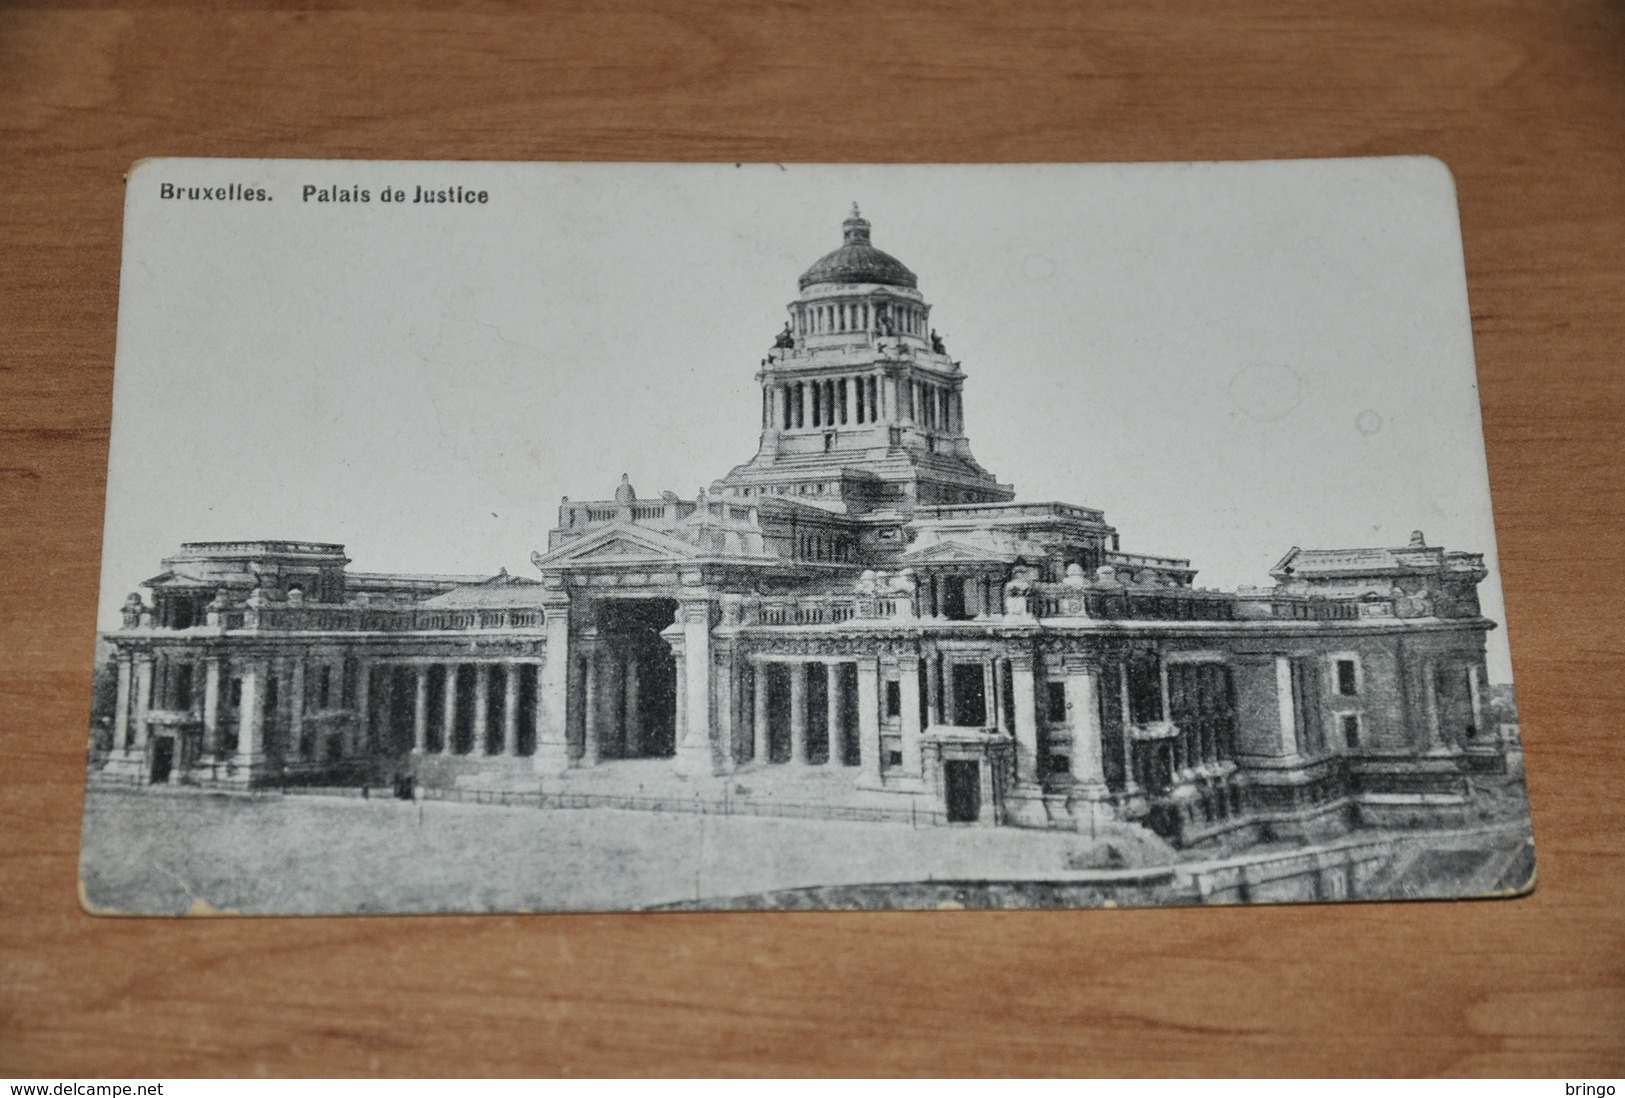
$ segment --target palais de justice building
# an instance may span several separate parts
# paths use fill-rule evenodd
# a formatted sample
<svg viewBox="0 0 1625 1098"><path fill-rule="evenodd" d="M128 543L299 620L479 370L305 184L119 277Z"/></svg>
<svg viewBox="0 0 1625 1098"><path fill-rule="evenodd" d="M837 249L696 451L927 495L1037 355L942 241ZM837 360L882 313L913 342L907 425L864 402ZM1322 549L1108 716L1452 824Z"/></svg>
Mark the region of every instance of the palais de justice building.
<svg viewBox="0 0 1625 1098"><path fill-rule="evenodd" d="M857 797L927 805L950 821L1058 828L1141 822L1180 844L1236 832L1310 833L1353 824L1450 822L1464 811L1472 774L1503 771L1505 753L1486 710L1482 556L1429 546L1419 532L1395 548L1291 549L1272 570L1273 586L1227 592L1197 587L1189 560L1127 552L1101 510L1063 502L1024 502L975 460L966 431L965 375L937 336L914 272L870 242L870 224L853 209L841 246L806 269L783 331L762 364L759 450L696 496L640 496L624 476L610 499L562 502L545 550L532 554L536 577L354 573L341 545L287 541L187 543L126 603L124 627L105 636L115 650L116 702L99 752L107 779L230 786L381 780L407 772L429 788L566 788L572 776L648 758L692 778L822 767Z"/></svg>

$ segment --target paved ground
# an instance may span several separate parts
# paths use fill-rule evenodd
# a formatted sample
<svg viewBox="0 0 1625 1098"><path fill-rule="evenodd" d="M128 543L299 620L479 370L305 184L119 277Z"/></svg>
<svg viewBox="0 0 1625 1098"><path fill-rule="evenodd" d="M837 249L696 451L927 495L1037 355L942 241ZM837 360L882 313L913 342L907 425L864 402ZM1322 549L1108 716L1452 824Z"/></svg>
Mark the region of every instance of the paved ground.
<svg viewBox="0 0 1625 1098"><path fill-rule="evenodd" d="M1089 841L1078 835L998 828L920 828L905 825L612 811L547 811L454 803L216 794L91 788L87 794L81 880L86 905L97 911L163 914L214 909L246 913L291 913L573 910L651 906L821 885L1058 872L1083 853Z"/></svg>
<svg viewBox="0 0 1625 1098"><path fill-rule="evenodd" d="M92 788L87 793L81 878L85 904L95 911L141 914L224 911L265 914L594 910L646 907L1012 906L1190 902L1172 882L1079 880L1076 869L1102 865L1105 846L1082 835L998 827L958 827L597 809L568 811L431 800L418 804L386 798L222 794L188 790ZM1392 842L1390 861L1358 891L1362 898L1503 894L1525 888L1532 872L1523 823L1458 832L1366 832L1331 843ZM815 785L840 779L830 774L790 776L776 784L742 780L733 789L756 799L817 802ZM1150 867L1167 860L1121 836L1110 841L1128 866ZM618 791L668 796L677 791L666 777ZM1271 848L1257 845L1246 853L1265 857ZM1281 852L1301 854L1304 849L1281 843Z"/></svg>

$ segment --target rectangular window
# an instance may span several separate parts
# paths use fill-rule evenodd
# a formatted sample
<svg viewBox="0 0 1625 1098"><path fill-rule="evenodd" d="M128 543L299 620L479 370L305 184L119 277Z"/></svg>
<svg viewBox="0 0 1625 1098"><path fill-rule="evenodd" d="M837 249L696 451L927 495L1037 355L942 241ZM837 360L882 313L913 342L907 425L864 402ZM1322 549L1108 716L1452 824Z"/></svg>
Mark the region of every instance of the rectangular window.
<svg viewBox="0 0 1625 1098"><path fill-rule="evenodd" d="M900 683L895 680L888 680L885 685L886 691L885 711L888 718L896 718L900 716L901 709L900 690Z"/></svg>
<svg viewBox="0 0 1625 1098"><path fill-rule="evenodd" d="M1338 659L1336 663L1337 689L1339 694L1345 696L1351 696L1358 693L1357 673L1356 661L1352 659Z"/></svg>
<svg viewBox="0 0 1625 1098"><path fill-rule="evenodd" d="M1356 748L1360 746L1360 717L1356 714L1346 714L1341 717L1343 735L1346 748Z"/></svg>
<svg viewBox="0 0 1625 1098"><path fill-rule="evenodd" d="M191 708L193 703L193 669L191 665L182 664L176 668L174 708L185 710Z"/></svg>
<svg viewBox="0 0 1625 1098"><path fill-rule="evenodd" d="M953 724L960 727L986 727L991 700L987 696L982 663L968 663L953 665Z"/></svg>
<svg viewBox="0 0 1625 1098"><path fill-rule="evenodd" d="M236 708L241 705L243 684L241 678L232 678L230 686L230 699L229 703L232 708Z"/></svg>
<svg viewBox="0 0 1625 1098"><path fill-rule="evenodd" d="M1129 706L1131 718L1135 724L1146 725L1166 719L1162 694L1160 659L1152 652L1144 652L1131 657L1127 662Z"/></svg>
<svg viewBox="0 0 1625 1098"><path fill-rule="evenodd" d="M331 676L331 667L325 665L320 668L318 691L318 708L326 710L330 706Z"/></svg>
<svg viewBox="0 0 1625 1098"><path fill-rule="evenodd" d="M1070 757L1062 754L1051 754L1049 760L1051 773L1057 775L1065 775L1070 774Z"/></svg>
<svg viewBox="0 0 1625 1098"><path fill-rule="evenodd" d="M1058 681L1049 681L1045 683L1046 719L1053 724L1065 723L1067 719L1067 704L1065 683Z"/></svg>

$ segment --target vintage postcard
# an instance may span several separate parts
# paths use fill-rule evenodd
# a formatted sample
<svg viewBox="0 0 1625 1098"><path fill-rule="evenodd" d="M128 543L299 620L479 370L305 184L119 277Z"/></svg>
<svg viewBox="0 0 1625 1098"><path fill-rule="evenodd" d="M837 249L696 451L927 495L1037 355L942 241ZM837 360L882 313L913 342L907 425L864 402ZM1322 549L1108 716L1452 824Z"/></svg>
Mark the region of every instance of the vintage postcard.
<svg viewBox="0 0 1625 1098"><path fill-rule="evenodd" d="M1124 906L1508 895L1533 885L1534 859L1481 429L1455 189L1439 161L1397 158L1209 164L932 166L539 164L147 160L129 175L100 617L80 883L87 910L123 914Z"/></svg>

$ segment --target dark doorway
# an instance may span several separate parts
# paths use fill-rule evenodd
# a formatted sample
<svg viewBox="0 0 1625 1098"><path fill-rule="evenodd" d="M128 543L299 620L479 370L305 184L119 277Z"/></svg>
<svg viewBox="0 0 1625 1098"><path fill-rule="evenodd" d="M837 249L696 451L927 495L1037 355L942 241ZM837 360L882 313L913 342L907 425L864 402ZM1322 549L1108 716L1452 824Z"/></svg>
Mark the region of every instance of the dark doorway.
<svg viewBox="0 0 1625 1098"><path fill-rule="evenodd" d="M153 740L150 779L152 784L166 783L169 779L174 763L175 740L166 736Z"/></svg>
<svg viewBox="0 0 1625 1098"><path fill-rule="evenodd" d="M660 633L673 623L677 608L675 599L654 598L650 599L606 599L598 605L599 642L615 670L608 676L600 665L599 689L614 683L615 692L601 711L608 726L600 730L600 748L604 758L672 757L675 753L676 665L671 649Z"/></svg>
<svg viewBox="0 0 1625 1098"><path fill-rule="evenodd" d="M762 665L760 687L767 691L768 741L768 763L783 763L791 761L790 702L790 666L782 663L769 663Z"/></svg>
<svg viewBox="0 0 1625 1098"><path fill-rule="evenodd" d="M398 665L386 671L387 711L390 716L387 731L383 738L383 751L393 758L400 758L409 755L413 745L414 732L417 671L410 665ZM426 709L428 724L433 725L438 710Z"/></svg>
<svg viewBox="0 0 1625 1098"><path fill-rule="evenodd" d="M450 753L460 755L476 753L476 732L474 724L478 671L472 664L459 664L448 687L456 691L455 700L455 726Z"/></svg>
<svg viewBox="0 0 1625 1098"><path fill-rule="evenodd" d="M980 783L978 762L965 760L950 760L944 762L947 815L949 822L977 822L980 815Z"/></svg>
<svg viewBox="0 0 1625 1098"><path fill-rule="evenodd" d="M807 720L807 762L817 764L829 761L830 756L828 736L828 697L829 683L828 674L834 669L829 665L807 664L804 668L806 679L805 711Z"/></svg>
<svg viewBox="0 0 1625 1098"><path fill-rule="evenodd" d="M427 753L441 753L444 749L443 715L445 694L450 677L445 666L437 664L428 668L426 711L427 719L425 749ZM378 724L375 716L373 726L375 736Z"/></svg>
<svg viewBox="0 0 1625 1098"><path fill-rule="evenodd" d="M942 580L942 591L943 601L942 616L950 620L968 620L973 616L968 613L966 593L966 581L964 577L948 576Z"/></svg>
<svg viewBox="0 0 1625 1098"><path fill-rule="evenodd" d="M960 664L954 666L954 724L963 727L984 727L987 723L987 699L982 664Z"/></svg>
<svg viewBox="0 0 1625 1098"><path fill-rule="evenodd" d="M842 690L838 718L838 726L830 737L831 760L840 765L857 765L859 752L856 742L857 722L857 664L841 662L828 665L830 674L840 677ZM897 682L888 684L894 693L897 689Z"/></svg>

